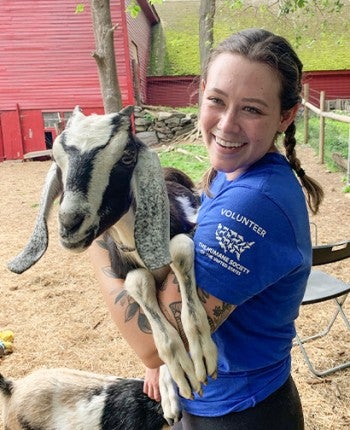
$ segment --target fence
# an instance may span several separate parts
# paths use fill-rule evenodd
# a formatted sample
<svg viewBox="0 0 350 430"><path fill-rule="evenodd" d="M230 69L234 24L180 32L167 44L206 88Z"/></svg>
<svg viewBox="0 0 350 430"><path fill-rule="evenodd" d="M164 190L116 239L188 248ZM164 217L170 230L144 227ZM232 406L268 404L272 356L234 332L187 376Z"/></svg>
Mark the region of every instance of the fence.
<svg viewBox="0 0 350 430"><path fill-rule="evenodd" d="M324 90L320 92L319 104L319 108L311 103L309 101L309 84L304 84L303 89L304 99L303 97L302 103L304 107L304 143L307 144L308 142L309 130L309 110L310 110L319 116L319 160L322 165L324 162L325 134L325 119L328 118L337 121L343 122L349 124L348 151L348 156L346 168L347 172L347 184L350 185L350 116L342 115L333 112L329 112L325 110L326 102L326 95Z"/></svg>

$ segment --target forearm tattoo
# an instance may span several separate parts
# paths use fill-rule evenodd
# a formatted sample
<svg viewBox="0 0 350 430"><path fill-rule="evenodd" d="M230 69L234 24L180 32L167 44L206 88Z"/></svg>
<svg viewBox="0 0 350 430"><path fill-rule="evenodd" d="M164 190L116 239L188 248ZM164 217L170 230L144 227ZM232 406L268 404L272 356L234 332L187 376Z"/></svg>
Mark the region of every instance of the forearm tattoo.
<svg viewBox="0 0 350 430"><path fill-rule="evenodd" d="M101 247L103 249L108 251L108 248L105 240L103 239L97 239L96 241L97 245Z"/></svg>
<svg viewBox="0 0 350 430"><path fill-rule="evenodd" d="M147 334L152 334L151 326L148 321L139 304L130 296L129 296L125 290L122 290L116 297L114 303L116 304L119 302L120 305L125 308L125 317L124 321L127 322L131 320L132 318L136 317L138 326L141 331Z"/></svg>
<svg viewBox="0 0 350 430"><path fill-rule="evenodd" d="M117 277L111 266L104 266L106 267L102 267L101 272L107 277L117 279Z"/></svg>
<svg viewBox="0 0 350 430"><path fill-rule="evenodd" d="M221 306L217 305L212 310L212 316L208 315L208 319L211 331L215 331L217 327L223 323L228 317L234 308L234 306L223 301ZM201 302L202 302L204 306L207 302L210 296L209 294L200 288L198 288L198 295Z"/></svg>
<svg viewBox="0 0 350 430"><path fill-rule="evenodd" d="M115 298L114 303L115 304L119 303L121 307L125 308L125 317L124 321L127 322L136 316L138 326L141 331L148 334L152 334L151 327L142 309L138 303L130 296L123 289L120 293L118 289L118 293ZM111 266L106 266L101 268L102 273L109 278L119 279L116 275ZM99 246L104 250L108 250L107 244L102 238L96 241ZM116 290L112 290L110 294L116 294Z"/></svg>

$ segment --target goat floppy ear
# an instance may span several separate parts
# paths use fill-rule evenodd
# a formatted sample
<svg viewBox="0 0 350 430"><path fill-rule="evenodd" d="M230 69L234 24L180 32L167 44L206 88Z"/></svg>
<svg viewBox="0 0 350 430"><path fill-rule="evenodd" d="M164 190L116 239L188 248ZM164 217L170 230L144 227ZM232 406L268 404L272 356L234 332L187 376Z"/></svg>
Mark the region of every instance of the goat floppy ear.
<svg viewBox="0 0 350 430"><path fill-rule="evenodd" d="M47 174L41 198L38 214L33 232L26 246L23 251L8 263L8 269L15 273L20 274L27 270L39 260L44 254L47 248L49 236L47 226L47 220L54 201L62 191L62 184L58 174L58 167L56 163L53 163Z"/></svg>
<svg viewBox="0 0 350 430"><path fill-rule="evenodd" d="M169 203L162 169L157 154L151 151L140 151L137 163L135 167L132 186L136 203L135 218L135 242L136 248L141 258L148 269L153 270L160 268L170 263L171 259L169 251L170 231L170 226Z"/></svg>

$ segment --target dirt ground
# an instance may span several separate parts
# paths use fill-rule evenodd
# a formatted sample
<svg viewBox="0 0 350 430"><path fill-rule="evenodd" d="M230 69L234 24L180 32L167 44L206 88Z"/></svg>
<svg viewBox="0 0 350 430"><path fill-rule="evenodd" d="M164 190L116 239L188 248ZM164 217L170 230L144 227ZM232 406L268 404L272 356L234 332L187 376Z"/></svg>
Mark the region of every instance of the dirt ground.
<svg viewBox="0 0 350 430"><path fill-rule="evenodd" d="M100 294L86 254L73 255L61 248L58 242L56 217L54 212L49 224L50 242L48 250L39 263L22 275L15 275L7 270L5 263L21 251L31 233L37 212L41 188L51 161L0 163L1 233L0 242L0 330L11 329L15 334L14 352L0 359L0 372L9 377L20 377L38 367L68 367L103 373L109 373L126 377L143 376L143 366L119 334L111 319ZM301 394L307 430L344 430L350 428L350 369L320 379L312 376L303 360L299 349L296 345L293 349L293 375ZM319 215L310 217L317 225L318 244L350 237L350 195L342 192L344 174L328 172L325 166L319 164L311 148L300 146L298 152L307 173L319 180L324 187L326 196ZM313 356L319 366L333 364L350 357L350 335L340 323L330 334L329 340L312 344ZM331 306L322 304L302 308L296 325L306 333L321 326ZM345 281L350 282L350 263L346 261L327 268ZM350 314L350 299L345 310Z"/></svg>

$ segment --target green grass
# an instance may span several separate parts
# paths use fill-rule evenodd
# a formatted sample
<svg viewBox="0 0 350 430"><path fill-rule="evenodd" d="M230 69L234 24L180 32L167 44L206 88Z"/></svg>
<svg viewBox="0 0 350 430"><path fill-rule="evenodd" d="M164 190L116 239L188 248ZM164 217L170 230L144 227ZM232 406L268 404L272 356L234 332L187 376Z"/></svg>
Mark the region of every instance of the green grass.
<svg viewBox="0 0 350 430"><path fill-rule="evenodd" d="M188 174L196 184L199 182L205 172L210 166L206 148L203 144L193 143L195 144L177 144L165 147L162 147L157 150L162 166L176 167ZM332 153L337 152L346 160L348 156L348 146L349 124L338 122L326 118L325 141L325 162L329 171L340 171L339 167L335 164L332 158ZM309 139L308 143L315 151L318 155L319 149L319 121L318 117L312 114L309 123ZM297 121L297 130L296 139L299 144L303 144L304 134L304 124L303 119L301 116ZM344 192L350 192L350 185L344 186Z"/></svg>
<svg viewBox="0 0 350 430"><path fill-rule="evenodd" d="M304 9L296 13L278 17L270 9L263 6L257 9L253 7L244 7L240 9L231 9L228 1L217 2L214 30L215 44L232 33L248 27L261 27L279 34L287 38L292 44L303 62L305 71L320 70L339 70L350 69L350 58L349 54L350 38L350 7L348 3L340 13L335 12L322 15L321 13L307 14ZM171 1L155 6L162 20L166 42L166 55L163 75L177 75L200 74L198 42L199 26L198 2L175 2Z"/></svg>
<svg viewBox="0 0 350 430"><path fill-rule="evenodd" d="M197 183L201 178L205 171L210 167L209 158L204 144L192 143L194 144L176 144L162 147L157 150L162 165L179 168L185 172ZM349 124L337 121L326 119L325 124L325 163L330 171L339 171L339 168L332 159L332 154L336 152L341 155L344 159L348 159L348 150ZM314 148L317 155L319 152L319 118L315 115L311 114L309 120L309 137L308 144ZM297 121L297 129L296 138L298 143L302 144L304 140L304 121L301 116Z"/></svg>
<svg viewBox="0 0 350 430"><path fill-rule="evenodd" d="M162 166L167 167L174 167L183 171L189 175L195 183L199 182L204 173L210 166L209 160L205 146L201 144L180 144L178 145L173 145L169 147L159 149L158 152Z"/></svg>
<svg viewBox="0 0 350 430"><path fill-rule="evenodd" d="M332 159L332 153L339 153L344 159L348 159L349 124L336 121L327 118L325 121L325 133L324 156L327 167L332 171L339 171L339 168ZM316 153L319 154L319 117L315 115L311 114L309 120L309 137L308 144L314 148ZM304 123L303 118L300 118L297 123L297 142L303 142L304 138Z"/></svg>

